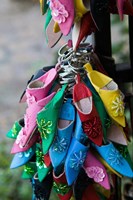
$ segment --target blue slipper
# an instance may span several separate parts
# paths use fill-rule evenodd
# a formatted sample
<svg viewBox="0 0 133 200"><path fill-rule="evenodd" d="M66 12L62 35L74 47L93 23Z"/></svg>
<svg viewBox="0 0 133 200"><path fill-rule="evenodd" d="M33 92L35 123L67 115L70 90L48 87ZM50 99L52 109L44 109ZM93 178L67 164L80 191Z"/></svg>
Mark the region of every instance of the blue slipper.
<svg viewBox="0 0 133 200"><path fill-rule="evenodd" d="M20 152L15 154L11 163L10 168L13 169L21 166L27 163L32 157L35 153L36 147L36 145L35 145L29 149L28 150L24 152Z"/></svg>
<svg viewBox="0 0 133 200"><path fill-rule="evenodd" d="M83 165L84 162L87 155L88 147L80 143L77 139L73 137L69 148L65 163L65 168L66 180L67 178L68 185L72 185L75 180L76 180L80 170Z"/></svg>
<svg viewBox="0 0 133 200"><path fill-rule="evenodd" d="M103 164L111 171L117 175L121 177L122 176L124 176L132 178L133 176L133 171L126 160L115 147L111 142L105 145L101 146L100 147L94 144L93 145L93 146L97 151L101 157L100 159Z"/></svg>
<svg viewBox="0 0 133 200"><path fill-rule="evenodd" d="M76 114L76 121L74 133L74 137L81 143L85 145L87 143L88 143L89 140L87 135L83 132L82 123L79 116L78 111Z"/></svg>
<svg viewBox="0 0 133 200"><path fill-rule="evenodd" d="M72 99L68 98L66 102L62 105L61 110L59 117L58 126L57 134L53 143L51 147L50 148L49 152L52 164L55 169L59 166L63 164L69 147L73 131L74 124L75 118L75 109L71 102L72 102Z"/></svg>

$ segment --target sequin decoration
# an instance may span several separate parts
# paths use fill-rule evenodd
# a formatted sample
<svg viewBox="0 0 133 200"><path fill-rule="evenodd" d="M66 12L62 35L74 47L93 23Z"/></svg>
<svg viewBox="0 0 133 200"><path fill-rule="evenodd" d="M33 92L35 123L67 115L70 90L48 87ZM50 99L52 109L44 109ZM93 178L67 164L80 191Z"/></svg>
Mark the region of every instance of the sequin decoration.
<svg viewBox="0 0 133 200"><path fill-rule="evenodd" d="M55 190L57 194L59 194L63 196L69 192L71 188L71 187L65 184L61 183L56 183L54 180L53 184L54 190Z"/></svg>
<svg viewBox="0 0 133 200"><path fill-rule="evenodd" d="M111 109L113 113L114 118L115 117L122 116L124 115L124 111L125 107L124 109L124 104L122 95L119 95L115 96L115 97L112 101L111 105Z"/></svg>
<svg viewBox="0 0 133 200"><path fill-rule="evenodd" d="M26 101L28 105L29 106L35 102L36 102L35 97L34 96L30 94L26 91L26 95L27 99Z"/></svg>
<svg viewBox="0 0 133 200"><path fill-rule="evenodd" d="M93 117L93 118L85 122L83 122L83 127L84 133L88 134L87 135L92 137L93 138L94 138L101 134L102 126L99 118L97 117Z"/></svg>
<svg viewBox="0 0 133 200"><path fill-rule="evenodd" d="M47 121L46 123L45 119L41 119L40 123L39 121L37 121L38 129L39 133L40 131L41 137L41 138L46 139L48 138L48 135L52 133L52 128L51 130L52 125L52 121Z"/></svg>
<svg viewBox="0 0 133 200"><path fill-rule="evenodd" d="M25 172L30 175L34 174L35 172L33 168L26 165L24 167L24 172Z"/></svg>
<svg viewBox="0 0 133 200"><path fill-rule="evenodd" d="M118 146L117 147L117 148L121 155L125 158L126 158L128 154L128 150L126 146L120 146L122 145Z"/></svg>
<svg viewBox="0 0 133 200"><path fill-rule="evenodd" d="M18 153L18 157L20 157L20 158L24 156L25 157L29 157L32 152L32 148L28 149L28 150L24 152L20 152Z"/></svg>
<svg viewBox="0 0 133 200"><path fill-rule="evenodd" d="M26 138L26 134L24 128L22 128L17 136L16 140L16 144L18 144L21 149L22 147L23 149L24 145Z"/></svg>
<svg viewBox="0 0 133 200"><path fill-rule="evenodd" d="M72 168L77 171L78 170L80 169L80 166L81 168L85 160L86 156L86 152L80 151L78 152L73 153L73 154L70 159L70 168Z"/></svg>
<svg viewBox="0 0 133 200"><path fill-rule="evenodd" d="M66 10L64 5L59 2L61 1L57 0L52 0L50 1L50 5L49 5L51 10L53 11L51 13L54 21L60 24L65 22L69 15L68 11Z"/></svg>
<svg viewBox="0 0 133 200"><path fill-rule="evenodd" d="M14 139L17 135L17 129L16 124L14 124L11 131L12 133L12 137L14 137Z"/></svg>
<svg viewBox="0 0 133 200"><path fill-rule="evenodd" d="M61 153L65 151L68 145L67 139L65 138L59 139L61 138L57 137L53 145L53 151L60 152Z"/></svg>
<svg viewBox="0 0 133 200"><path fill-rule="evenodd" d="M98 183L103 181L105 177L105 175L103 169L97 166L90 166L92 167L87 167L86 170L86 172L89 178L93 178L95 182L97 182Z"/></svg>
<svg viewBox="0 0 133 200"><path fill-rule="evenodd" d="M108 159L109 161L112 166L114 165L118 165L122 164L123 157L122 156L117 149L113 148L111 148L109 154L108 155Z"/></svg>
<svg viewBox="0 0 133 200"><path fill-rule="evenodd" d="M44 156L42 152L43 151L36 150L36 165L39 169L46 168L47 168L44 162Z"/></svg>

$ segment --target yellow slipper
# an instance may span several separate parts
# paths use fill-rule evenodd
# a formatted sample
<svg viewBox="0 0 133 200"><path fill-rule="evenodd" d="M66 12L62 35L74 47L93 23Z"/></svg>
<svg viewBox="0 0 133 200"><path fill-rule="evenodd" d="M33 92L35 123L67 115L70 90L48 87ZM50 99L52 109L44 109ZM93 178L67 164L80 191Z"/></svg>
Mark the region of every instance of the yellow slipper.
<svg viewBox="0 0 133 200"><path fill-rule="evenodd" d="M92 69L92 67L90 63L88 63L84 65L84 67L87 72L87 74L93 86L98 93L105 106L106 110L111 118L116 122L122 126L125 127L126 123L125 122L124 110L125 110L123 99L123 96L117 85L113 80L113 79L97 71Z"/></svg>
<svg viewBox="0 0 133 200"><path fill-rule="evenodd" d="M75 21L79 21L85 13L87 13L90 9L90 4L89 0L74 0L75 10L76 15L75 16Z"/></svg>
<svg viewBox="0 0 133 200"><path fill-rule="evenodd" d="M58 23L56 22L55 21L53 28L53 32L56 33L60 32L60 28Z"/></svg>

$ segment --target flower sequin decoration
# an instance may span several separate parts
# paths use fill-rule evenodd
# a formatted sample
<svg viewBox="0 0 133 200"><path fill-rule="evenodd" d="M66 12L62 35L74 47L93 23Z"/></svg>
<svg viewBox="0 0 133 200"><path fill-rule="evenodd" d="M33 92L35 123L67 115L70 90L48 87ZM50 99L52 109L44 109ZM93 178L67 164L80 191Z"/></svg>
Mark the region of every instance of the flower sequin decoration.
<svg viewBox="0 0 133 200"><path fill-rule="evenodd" d="M123 157L122 156L117 149L113 148L112 147L108 155L108 160L109 160L111 165L113 166L114 165L118 165L122 164Z"/></svg>
<svg viewBox="0 0 133 200"><path fill-rule="evenodd" d="M32 148L28 149L28 150L24 152L20 152L18 153L18 157L20 157L20 158L24 156L25 157L29 157L32 152Z"/></svg>
<svg viewBox="0 0 133 200"><path fill-rule="evenodd" d="M27 174L31 175L29 174L34 174L35 172L33 168L26 165L24 166L24 170Z"/></svg>
<svg viewBox="0 0 133 200"><path fill-rule="evenodd" d="M86 152L80 151L78 152L73 153L73 154L70 159L70 167L77 171L78 170L80 169L80 166L81 168L85 160L86 156Z"/></svg>
<svg viewBox="0 0 133 200"><path fill-rule="evenodd" d="M16 139L16 144L18 144L20 148L23 148L26 138L26 134L25 133L24 128L22 128L18 135Z"/></svg>
<svg viewBox="0 0 133 200"><path fill-rule="evenodd" d="M55 142L53 146L53 151L60 152L60 153L65 151L68 145L67 139L65 138L59 139L61 138L57 137Z"/></svg>
<svg viewBox="0 0 133 200"><path fill-rule="evenodd" d="M125 107L124 109L124 104L122 95L119 95L115 96L115 97L112 102L111 105L111 109L113 112L114 117L123 116L124 115L124 111Z"/></svg>
<svg viewBox="0 0 133 200"><path fill-rule="evenodd" d="M65 184L61 183L56 183L54 180L53 184L54 190L55 190L57 194L59 194L63 196L69 192L71 188L71 187Z"/></svg>
<svg viewBox="0 0 133 200"><path fill-rule="evenodd" d="M93 178L95 182L97 182L98 183L103 181L105 177L105 175L103 169L97 166L90 166L92 167L87 167L86 170L86 172L89 178Z"/></svg>
<svg viewBox="0 0 133 200"><path fill-rule="evenodd" d="M117 148L121 155L125 158L126 158L128 154L128 150L126 146L117 146Z"/></svg>
<svg viewBox="0 0 133 200"><path fill-rule="evenodd" d="M34 96L30 94L26 91L26 95L27 99L26 101L28 105L29 106L35 102L36 102L35 97Z"/></svg>
<svg viewBox="0 0 133 200"><path fill-rule="evenodd" d="M61 1L57 0L52 0L50 1L50 5L49 5L51 10L53 11L51 13L54 21L60 24L65 22L69 15L68 11L66 10L64 5L59 2Z"/></svg>
<svg viewBox="0 0 133 200"><path fill-rule="evenodd" d="M52 128L51 130L52 125L52 121L47 121L46 123L45 119L42 119L40 122L38 121L37 120L38 130L40 132L41 136L41 138L46 139L48 138L48 135L52 133Z"/></svg>
<svg viewBox="0 0 133 200"><path fill-rule="evenodd" d="M40 152L39 148L37 151L36 149L36 165L39 169L46 168L46 166L44 162L44 156L42 152L41 150Z"/></svg>
<svg viewBox="0 0 133 200"><path fill-rule="evenodd" d="M12 133L12 137L14 137L14 139L17 135L17 129L16 124L14 124L11 131Z"/></svg>
<svg viewBox="0 0 133 200"><path fill-rule="evenodd" d="M83 122L83 127L84 133L88 134L87 135L92 137L93 138L94 138L101 134L101 132L102 126L99 118L95 116L96 117L94 117L91 119L85 122Z"/></svg>

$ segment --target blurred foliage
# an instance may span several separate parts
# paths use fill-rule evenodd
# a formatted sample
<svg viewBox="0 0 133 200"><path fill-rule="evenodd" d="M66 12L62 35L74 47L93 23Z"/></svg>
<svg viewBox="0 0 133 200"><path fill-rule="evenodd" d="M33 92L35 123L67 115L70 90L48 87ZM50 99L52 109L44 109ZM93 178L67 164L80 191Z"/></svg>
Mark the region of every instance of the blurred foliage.
<svg viewBox="0 0 133 200"><path fill-rule="evenodd" d="M129 59L129 44L128 27L128 18L125 14L123 22L122 20L121 22L120 19L118 15L112 15L111 17L111 21L112 27L111 25L112 42L112 50L113 58L114 58L116 63L120 63L127 62Z"/></svg>
<svg viewBox="0 0 133 200"><path fill-rule="evenodd" d="M9 153L10 151L9 145L8 141L2 141L0 144L0 199L3 200L24 200L31 200L32 194L32 189L31 185L30 180L23 180L21 177L23 167L22 167L15 169L10 169L10 164L13 157L14 156ZM58 200L58 199L54 191L52 189L50 200Z"/></svg>
<svg viewBox="0 0 133 200"><path fill-rule="evenodd" d="M25 183L20 177L21 177L22 168L14 169L11 170L10 168L10 164L13 156L9 153L10 151L8 143L8 141L4 141L0 143L0 199L3 200L16 200L14 199L20 200L27 199L25 200L31 199L31 192L28 191L31 191L31 186L29 181Z"/></svg>

